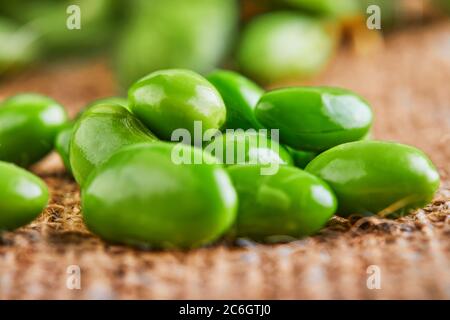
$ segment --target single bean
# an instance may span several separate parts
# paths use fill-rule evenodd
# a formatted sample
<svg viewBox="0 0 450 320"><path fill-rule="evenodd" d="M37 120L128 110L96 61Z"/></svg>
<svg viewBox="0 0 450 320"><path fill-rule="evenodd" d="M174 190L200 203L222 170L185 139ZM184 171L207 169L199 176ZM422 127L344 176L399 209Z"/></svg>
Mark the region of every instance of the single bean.
<svg viewBox="0 0 450 320"><path fill-rule="evenodd" d="M92 170L104 162L114 153L125 146L141 142L153 142L157 140L151 132L135 117L125 108L119 105L109 104L101 104L92 107L85 111L74 127L70 143L70 164L75 180L82 185Z"/></svg>
<svg viewBox="0 0 450 320"><path fill-rule="evenodd" d="M55 142L55 148L57 152L60 156L65 168L67 172L72 173L70 162L70 143L73 131L74 124L72 122L67 124L64 128L60 130L56 137Z"/></svg>
<svg viewBox="0 0 450 320"><path fill-rule="evenodd" d="M212 129L220 129L224 123L226 118L226 108L220 95L213 85L201 76L194 72L186 70L173 69L171 70L164 70L155 72L137 81L129 90L129 101L132 112L151 130L161 139L170 141L173 132L178 129L187 129L191 136L195 137L194 125L194 121L200 121L203 130Z"/></svg>
<svg viewBox="0 0 450 320"><path fill-rule="evenodd" d="M318 154L318 153L310 151L308 151L296 150L288 147L288 151L289 151L292 157L295 166L301 169L304 169L310 161L311 162Z"/></svg>
<svg viewBox="0 0 450 320"><path fill-rule="evenodd" d="M4 101L0 106L0 160L10 162L26 167L40 160L53 149L55 137L59 131L67 122L67 115L63 107L54 100L44 96L36 94L19 94Z"/></svg>
<svg viewBox="0 0 450 320"><path fill-rule="evenodd" d="M200 157L206 162L194 165L185 164L178 165L174 163L172 153L174 145L168 143L158 142L153 144L139 144L125 148L114 155L91 175L83 188L82 195L83 216L90 230L109 241L153 248L191 248L212 242L224 233L234 221L237 207L237 197L228 175L215 159L200 149L185 145L179 147L191 157Z"/></svg>
<svg viewBox="0 0 450 320"><path fill-rule="evenodd" d="M241 129L245 130L250 129L259 129L263 127L255 120L254 109L258 101L264 92L264 90L250 80L232 71L218 70L208 75L206 79L214 85L221 95L226 105L226 120L224 129Z"/></svg>
<svg viewBox="0 0 450 320"><path fill-rule="evenodd" d="M309 163L305 170L320 177L329 184L337 196L339 205L338 213L343 216L347 216L351 214L360 214L364 215L379 214L383 216L387 216L392 214L401 215L405 214L412 209L422 207L431 201L439 186L439 174L429 158L421 151L410 146L390 142L372 141L359 141L341 145L324 152Z"/></svg>
<svg viewBox="0 0 450 320"><path fill-rule="evenodd" d="M222 62L230 50L238 26L239 10L238 0L197 0L193 1L179 0L158 1L132 1L133 9L121 35L116 38L115 64L120 82L127 87L140 78L151 72L170 67L191 69L202 74L209 72Z"/></svg>
<svg viewBox="0 0 450 320"><path fill-rule="evenodd" d="M12 230L25 225L32 221L40 214L47 204L49 196L48 190L45 184L41 179L29 172L13 164L0 161L0 230Z"/></svg>
<svg viewBox="0 0 450 320"><path fill-rule="evenodd" d="M291 88L280 89L269 92L263 95L258 104L255 111L258 121L268 128L279 129L280 141L295 149L310 151L323 151L337 145L362 139L370 130L373 116L370 106L363 98L348 90L338 88L322 87L295 87Z"/></svg>
<svg viewBox="0 0 450 320"><path fill-rule="evenodd" d="M232 131L221 135L215 138L210 144L205 147L205 151L207 151L218 158L220 162L226 165L245 164L245 163L256 164L286 164L290 165L293 164L292 157L286 149L275 141L267 137L267 135L253 131Z"/></svg>
<svg viewBox="0 0 450 320"><path fill-rule="evenodd" d="M257 165L238 165L227 168L238 195L239 201L239 208L234 231L238 237L248 237L252 239L266 241L280 236L296 238L313 234L322 228L335 212L337 205L335 197L328 185L318 178L298 168L287 166L282 166L275 175L265 176L260 175L261 166Z"/></svg>

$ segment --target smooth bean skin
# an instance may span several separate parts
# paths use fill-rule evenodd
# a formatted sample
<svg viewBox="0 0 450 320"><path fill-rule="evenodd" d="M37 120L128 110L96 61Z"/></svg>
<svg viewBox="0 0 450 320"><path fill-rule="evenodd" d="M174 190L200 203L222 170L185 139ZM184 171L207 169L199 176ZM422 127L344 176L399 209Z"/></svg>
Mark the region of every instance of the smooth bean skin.
<svg viewBox="0 0 450 320"><path fill-rule="evenodd" d="M308 164L305 170L321 178L328 183L335 193L339 202L338 215L345 216L356 214L367 215L378 214L385 216L392 214L403 215L412 209L422 207L431 201L439 186L439 174L429 158L421 151L410 146L390 142L374 141L359 141L341 145L326 151L318 156Z"/></svg>
<svg viewBox="0 0 450 320"><path fill-rule="evenodd" d="M262 83L272 83L282 80L297 79L306 79L315 75L324 68L334 53L338 37L336 32L337 28L331 21L326 23L314 18L292 12L275 12L262 15L252 20L244 29L238 50L237 58L240 69L249 76Z"/></svg>
<svg viewBox="0 0 450 320"><path fill-rule="evenodd" d="M322 87L294 87L275 90L264 94L258 103L255 112L257 120L267 128L279 129L280 141L285 144L295 149L318 152L323 151L340 144L362 139L370 130L373 119L372 111L369 105L364 99L350 91L338 88Z"/></svg>
<svg viewBox="0 0 450 320"><path fill-rule="evenodd" d="M0 48L0 74L13 72L26 66L39 57L41 53L41 48L39 44L39 34L30 28L23 28L11 20L4 17L4 12L2 12L2 16L0 16L0 43L2 44Z"/></svg>
<svg viewBox="0 0 450 320"><path fill-rule="evenodd" d="M450 0L434 0L434 2L439 8L443 9L446 13L450 14Z"/></svg>
<svg viewBox="0 0 450 320"><path fill-rule="evenodd" d="M221 63L230 50L237 30L239 13L237 0L197 0L193 1L177 0L151 1L133 1L133 7L130 13L130 19L117 39L118 46L115 51L115 64L119 80L124 87L128 87L134 82L150 72L170 68L185 68L204 74L210 72Z"/></svg>
<svg viewBox="0 0 450 320"><path fill-rule="evenodd" d="M140 144L125 148L114 155L91 175L83 188L82 197L83 215L88 228L106 240L149 248L193 248L209 243L217 239L231 226L235 219L237 207L237 197L228 175L215 159L200 149L182 144L181 148L192 157L199 156L204 159L208 159L209 163L176 165L172 159L173 144L158 142L153 144Z"/></svg>
<svg viewBox="0 0 450 320"><path fill-rule="evenodd" d="M0 231L5 230L13 230L27 224L36 218L42 211L48 203L49 193L46 185L41 179L29 172L13 164L0 161Z"/></svg>
<svg viewBox="0 0 450 320"><path fill-rule="evenodd" d="M254 109L258 101L264 92L264 90L252 81L241 75L235 72L223 70L217 70L207 76L207 80L213 84L222 96L226 106L226 120L224 129L241 129L245 130L250 129L259 129L263 127L256 121L254 114Z"/></svg>
<svg viewBox="0 0 450 320"><path fill-rule="evenodd" d="M193 137L194 135L194 121L201 121L203 130L214 129L220 129L226 121L226 107L219 93L211 83L201 76L194 72L188 70L174 69L170 70L164 70L155 72L137 81L129 90L129 101L132 112L153 132L161 139L171 141L172 133L177 129L187 129Z"/></svg>
<svg viewBox="0 0 450 320"><path fill-rule="evenodd" d="M217 137L209 144L205 147L205 151L209 152L217 158L219 162L225 165L246 164L271 164L292 165L293 161L291 156L285 148L261 133L254 131L231 131Z"/></svg>
<svg viewBox="0 0 450 320"><path fill-rule="evenodd" d="M295 166L301 169L304 169L310 161L311 162L318 154L318 153L310 151L308 151L296 150L288 147L288 151L289 151L292 157Z"/></svg>
<svg viewBox="0 0 450 320"><path fill-rule="evenodd" d="M125 146L142 142L153 142L157 140L153 134L134 116L126 109L119 105L109 104L100 104L92 107L85 111L74 127L70 143L70 155L69 160L73 175L78 184L82 185L92 170L104 162L113 154Z"/></svg>
<svg viewBox="0 0 450 320"><path fill-rule="evenodd" d="M337 206L335 197L328 185L318 178L298 168L287 166L281 166L275 175L265 176L260 174L261 167L257 165L235 165L227 168L238 195L239 207L234 232L237 237L246 237L260 241L267 241L272 237L280 236L299 237L311 235L320 230L333 215Z"/></svg>
<svg viewBox="0 0 450 320"><path fill-rule="evenodd" d="M34 94L20 94L9 98L0 104L0 160L14 163L20 166L26 167L40 160L53 149L55 138L60 129L64 126L67 121L67 115L63 107L54 100L42 95Z"/></svg>

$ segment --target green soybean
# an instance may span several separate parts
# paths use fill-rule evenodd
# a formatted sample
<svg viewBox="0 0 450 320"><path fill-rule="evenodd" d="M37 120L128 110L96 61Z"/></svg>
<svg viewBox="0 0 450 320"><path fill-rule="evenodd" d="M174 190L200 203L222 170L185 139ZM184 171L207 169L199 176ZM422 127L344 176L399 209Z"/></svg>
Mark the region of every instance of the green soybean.
<svg viewBox="0 0 450 320"><path fill-rule="evenodd" d="M434 2L438 7L443 9L446 12L450 14L450 0L434 0Z"/></svg>
<svg viewBox="0 0 450 320"><path fill-rule="evenodd" d="M63 107L55 101L45 96L34 94L21 94L11 97L0 104L0 160L14 163L26 167L38 161L50 152L53 148L55 137L59 131L65 124L67 120L67 116Z"/></svg>
<svg viewBox="0 0 450 320"><path fill-rule="evenodd" d="M372 141L358 141L337 146L321 154L308 164L306 171L316 175L328 183L334 191L338 199L339 206L338 213L343 216L354 214L370 215L377 214L384 216L405 214L412 209L424 206L431 201L439 186L439 174L427 156L421 151L410 146L390 142Z"/></svg>
<svg viewBox="0 0 450 320"><path fill-rule="evenodd" d="M72 123L68 123L64 128L60 130L56 137L55 142L55 149L60 156L65 168L67 172L71 173L72 172L70 164L70 145L71 137L73 132L73 128L74 124Z"/></svg>
<svg viewBox="0 0 450 320"><path fill-rule="evenodd" d="M90 230L109 241L153 248L191 248L212 242L222 235L234 221L236 215L237 201L236 193L226 172L214 158L199 149L184 145L178 146L193 158L198 157L206 161L198 164L174 164L172 152L174 145L166 143L159 142L154 144L140 144L125 148L114 155L91 175L83 188L82 195L83 216Z"/></svg>
<svg viewBox="0 0 450 320"><path fill-rule="evenodd" d="M293 161L288 151L282 146L275 141L268 138L266 134L255 131L247 131L238 130L227 132L216 137L210 144L205 147L205 151L207 151L218 158L220 162L226 165L245 164L245 163L256 164L285 164L292 165Z"/></svg>
<svg viewBox="0 0 450 320"><path fill-rule="evenodd" d="M152 0L150 1L133 1L133 7L130 13L130 21L119 36L117 49L115 52L117 72L123 85L128 86L149 72L169 68L186 68L203 74L211 71L220 64L230 50L238 22L239 13L237 0L197 0L193 1L179 0L170 0L158 1Z"/></svg>
<svg viewBox="0 0 450 320"><path fill-rule="evenodd" d="M333 54L337 41L337 34L332 31L336 29L317 19L291 12L276 12L260 16L251 21L244 30L238 51L237 58L240 68L248 75L262 82L269 83L292 78L308 78L315 75L323 69Z"/></svg>
<svg viewBox="0 0 450 320"><path fill-rule="evenodd" d="M226 105L226 121L224 129L241 129L245 130L250 129L258 129L263 127L256 121L254 114L254 109L258 101L264 92L264 90L252 81L237 73L231 71L217 70L207 76L207 80L211 82L214 85L221 95Z"/></svg>
<svg viewBox="0 0 450 320"><path fill-rule="evenodd" d="M3 17L0 17L0 43L2 44L0 48L0 73L15 71L26 66L39 57L41 49L38 42L39 36L34 29L30 27L17 25L12 21Z"/></svg>
<svg viewBox="0 0 450 320"><path fill-rule="evenodd" d="M268 128L279 129L280 141L293 148L308 151L323 151L337 145L362 139L370 130L373 117L370 106L363 98L348 90L338 88L320 87L294 87L271 91L263 95L256 108L255 113L258 121Z"/></svg>
<svg viewBox="0 0 450 320"><path fill-rule="evenodd" d="M70 164L70 142L75 122L77 120L82 116L84 112L94 106L103 104L110 105L119 105L124 107L130 112L127 98L113 96L113 97L100 98L89 103L86 107L79 111L74 121L67 124L58 134L55 141L55 148L61 158L63 162L67 172L71 173L72 172Z"/></svg>
<svg viewBox="0 0 450 320"><path fill-rule="evenodd" d="M318 178L295 167L281 166L276 174L267 176L261 175L261 165L238 165L229 167L228 171L235 187L239 198L239 207L234 230L236 236L249 238L262 241L268 241L279 236L300 237L313 234L322 228L335 212L337 205L335 197L328 185Z"/></svg>
<svg viewBox="0 0 450 320"><path fill-rule="evenodd" d="M123 97L116 96L112 96L110 97L106 97L97 99L91 102L86 106L84 110L86 110L96 105L105 104L113 104L122 106L128 110L129 111L131 111L129 107L129 104L127 98Z"/></svg>
<svg viewBox="0 0 450 320"><path fill-rule="evenodd" d="M13 164L0 161L0 230L12 230L25 225L32 221L40 214L47 204L49 196L48 190L45 184L41 179L27 171Z"/></svg>
<svg viewBox="0 0 450 320"><path fill-rule="evenodd" d="M220 129L226 121L226 108L220 95L213 85L201 76L194 72L187 70L173 69L159 71L152 73L136 82L129 90L129 101L132 112L151 130L161 139L170 141L173 132L178 129L184 129L188 130L191 136L195 136L194 127L194 121L198 121L201 125L203 130L214 129Z"/></svg>
<svg viewBox="0 0 450 320"><path fill-rule="evenodd" d="M75 179L81 186L93 169L103 163L114 153L125 146L141 142L153 142L157 140L151 132L135 117L125 108L119 105L110 104L101 104L92 107L85 111L74 127L70 143L70 164Z"/></svg>

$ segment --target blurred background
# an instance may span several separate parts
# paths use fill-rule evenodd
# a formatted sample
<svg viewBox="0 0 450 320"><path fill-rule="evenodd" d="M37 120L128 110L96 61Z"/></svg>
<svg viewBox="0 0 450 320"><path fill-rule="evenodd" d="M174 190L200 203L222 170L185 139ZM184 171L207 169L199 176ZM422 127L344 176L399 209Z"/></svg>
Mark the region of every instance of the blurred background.
<svg viewBox="0 0 450 320"><path fill-rule="evenodd" d="M264 85L294 80L299 81L313 79L333 63L337 51L343 47L349 47L362 55L378 50L383 43L383 37L397 30L444 18L450 11L450 0L189 0L38 0L1 1L0 8L0 76L3 81L10 76L40 65L76 59L104 58L110 68L120 90L124 91L133 82L152 71L167 68L187 68L205 74L219 67L237 70Z"/></svg>

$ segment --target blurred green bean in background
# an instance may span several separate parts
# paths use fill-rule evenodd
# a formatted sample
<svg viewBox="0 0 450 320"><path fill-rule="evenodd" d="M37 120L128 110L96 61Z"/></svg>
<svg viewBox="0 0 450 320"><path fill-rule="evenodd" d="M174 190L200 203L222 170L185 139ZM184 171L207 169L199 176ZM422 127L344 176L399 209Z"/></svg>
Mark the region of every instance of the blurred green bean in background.
<svg viewBox="0 0 450 320"><path fill-rule="evenodd" d="M124 88L142 76L156 70L167 68L187 68L205 74L219 67L237 69L261 83L270 83L288 78L308 79L317 75L330 61L341 42L342 29L357 27L360 31L365 28L366 10L369 5L378 5L382 13L382 31L401 26L402 0L136 0L15 0L0 2L0 76L19 71L33 64L71 57L108 56L120 82ZM67 8L71 5L79 6L81 14L81 30L69 30L66 25L69 14ZM438 10L450 12L450 0L421 0L435 4Z"/></svg>

